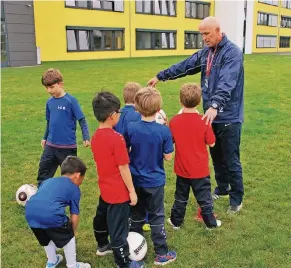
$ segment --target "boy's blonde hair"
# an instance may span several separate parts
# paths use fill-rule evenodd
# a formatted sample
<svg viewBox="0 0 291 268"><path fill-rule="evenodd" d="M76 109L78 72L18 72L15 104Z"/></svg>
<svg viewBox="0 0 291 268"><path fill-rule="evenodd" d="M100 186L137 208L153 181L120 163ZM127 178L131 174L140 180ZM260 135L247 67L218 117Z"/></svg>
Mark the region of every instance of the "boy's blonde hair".
<svg viewBox="0 0 291 268"><path fill-rule="evenodd" d="M49 69L43 73L41 80L42 84L46 87L51 86L57 83L63 82L63 76L61 72L57 69L49 68L51 69Z"/></svg>
<svg viewBox="0 0 291 268"><path fill-rule="evenodd" d="M187 108L193 108L200 104L202 92L200 86L197 84L193 83L189 83L183 85L180 90L180 101L183 106Z"/></svg>
<svg viewBox="0 0 291 268"><path fill-rule="evenodd" d="M136 94L141 88L140 84L139 84L135 82L127 82L123 89L123 94L124 102L127 103L134 103Z"/></svg>
<svg viewBox="0 0 291 268"><path fill-rule="evenodd" d="M162 105L162 98L160 93L157 89L149 87L145 87L138 91L138 92L135 97L135 106L138 112L144 116L149 117L147 116L152 116L160 110Z"/></svg>

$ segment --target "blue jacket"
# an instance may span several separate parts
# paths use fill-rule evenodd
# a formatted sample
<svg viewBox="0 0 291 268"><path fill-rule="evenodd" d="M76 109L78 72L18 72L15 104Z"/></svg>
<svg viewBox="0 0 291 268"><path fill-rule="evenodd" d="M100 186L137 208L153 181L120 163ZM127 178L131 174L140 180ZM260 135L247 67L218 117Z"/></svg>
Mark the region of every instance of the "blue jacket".
<svg viewBox="0 0 291 268"><path fill-rule="evenodd" d="M215 102L218 106L218 114L213 123L228 123L243 122L243 103L244 77L243 54L239 47L234 44L224 35L222 41L217 46L217 50L214 57L210 74L208 81L208 87L205 81L206 77L206 73L207 59L209 52L213 53L213 48L206 47L190 56L189 58L162 71L157 74L157 78L162 81L171 80L201 72L201 81L203 104L204 113Z"/></svg>

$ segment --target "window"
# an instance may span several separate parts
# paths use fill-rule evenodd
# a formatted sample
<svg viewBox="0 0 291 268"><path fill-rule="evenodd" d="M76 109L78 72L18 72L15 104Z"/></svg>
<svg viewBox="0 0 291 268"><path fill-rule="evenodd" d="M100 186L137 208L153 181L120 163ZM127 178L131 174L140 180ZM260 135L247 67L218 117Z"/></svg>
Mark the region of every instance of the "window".
<svg viewBox="0 0 291 268"><path fill-rule="evenodd" d="M136 13L139 13L156 15L175 16L176 14L176 0L137 0L135 1L136 9Z"/></svg>
<svg viewBox="0 0 291 268"><path fill-rule="evenodd" d="M271 5L278 6L278 0L260 0L257 2Z"/></svg>
<svg viewBox="0 0 291 268"><path fill-rule="evenodd" d="M67 30L67 51L86 51L107 50L124 50L124 29L99 28L69 27L68 25Z"/></svg>
<svg viewBox="0 0 291 268"><path fill-rule="evenodd" d="M185 49L202 49L204 46L204 42L203 42L201 34L198 32L185 31L185 35L184 46Z"/></svg>
<svg viewBox="0 0 291 268"><path fill-rule="evenodd" d="M283 16L281 16L281 27L284 28L291 28L291 17Z"/></svg>
<svg viewBox="0 0 291 268"><path fill-rule="evenodd" d="M274 14L270 14L266 13L258 12L258 19L257 23L258 25L273 26L277 27L278 25L277 20L278 22L278 16Z"/></svg>
<svg viewBox="0 0 291 268"><path fill-rule="evenodd" d="M195 2L191 1L186 1L185 6L185 17L189 18L204 19L204 18L209 16L210 10L210 3Z"/></svg>
<svg viewBox="0 0 291 268"><path fill-rule="evenodd" d="M279 47L282 48L290 48L290 39L291 37L284 37L280 36L280 42Z"/></svg>
<svg viewBox="0 0 291 268"><path fill-rule="evenodd" d="M147 30L137 29L136 32L136 49L139 50L154 49L152 50L163 49L176 49L176 31L151 30Z"/></svg>
<svg viewBox="0 0 291 268"><path fill-rule="evenodd" d="M281 0L281 4L283 8L286 8L291 9L291 0Z"/></svg>
<svg viewBox="0 0 291 268"><path fill-rule="evenodd" d="M276 48L277 37L275 36L267 36L257 35L257 48Z"/></svg>
<svg viewBox="0 0 291 268"><path fill-rule="evenodd" d="M90 9L105 10L110 11L123 12L124 10L123 0L90 0L86 1L82 0L65 0L65 3L66 7L72 7L79 8Z"/></svg>
<svg viewBox="0 0 291 268"><path fill-rule="evenodd" d="M72 7L85 8L89 8L89 1L75 0L66 0L65 2L67 7Z"/></svg>

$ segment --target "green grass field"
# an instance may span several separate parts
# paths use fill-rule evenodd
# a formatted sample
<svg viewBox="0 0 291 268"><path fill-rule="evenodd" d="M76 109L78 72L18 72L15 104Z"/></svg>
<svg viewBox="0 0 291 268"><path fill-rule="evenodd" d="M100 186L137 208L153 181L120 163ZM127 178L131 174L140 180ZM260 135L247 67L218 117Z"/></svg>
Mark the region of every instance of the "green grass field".
<svg viewBox="0 0 291 268"><path fill-rule="evenodd" d="M291 267L290 226L291 221L290 204L291 198L290 155L291 143L290 134L291 56L263 55L245 56L245 122L243 126L241 153L245 186L245 197L243 210L236 216L227 216L226 211L228 204L228 199L218 200L215 204L215 211L223 223L221 228L210 232L205 230L204 226L194 221L193 216L198 207L192 196L188 206L185 223L181 231L174 231L167 225L167 232L169 248L178 252L177 261L168 267L234 268L241 267L264 268ZM91 134L96 129L97 123L93 116L91 102L94 93L105 87L121 97L124 82L135 81L143 85L160 70L185 58L186 57L161 57L159 58L123 59L89 61L44 63L41 67L23 68L10 68L2 69L2 228L2 268L34 268L45 267L46 259L45 252L37 243L25 220L24 211L15 201L15 193L19 186L26 183L36 183L39 158L42 152L40 143L45 127L45 105L48 95L39 80L43 71L51 67L58 68L63 72L66 91L77 97L88 120ZM82 145L80 129L78 129L78 154L87 164L89 168L86 178L82 186L81 214L77 240L77 252L78 260L91 263L92 267L115 267L112 256L99 258L95 255L96 245L92 229L92 223L98 198L98 192L95 168L90 149L84 149ZM200 76L196 75L157 85L163 96L164 107L169 119L179 111L179 89L182 84L188 82L199 82ZM173 172L173 162L165 164L167 172L167 182L165 190L165 200L166 218L170 214L175 188L175 176ZM154 254L149 232L146 236L149 248L146 260L147 267L153 267ZM215 181L212 175L213 187ZM59 267L66 267L64 263Z"/></svg>

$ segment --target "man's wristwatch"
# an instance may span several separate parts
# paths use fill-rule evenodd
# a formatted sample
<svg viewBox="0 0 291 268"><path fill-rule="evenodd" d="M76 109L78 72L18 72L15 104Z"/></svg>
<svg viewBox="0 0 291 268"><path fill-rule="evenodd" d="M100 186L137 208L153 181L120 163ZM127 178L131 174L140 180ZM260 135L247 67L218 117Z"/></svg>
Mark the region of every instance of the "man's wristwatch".
<svg viewBox="0 0 291 268"><path fill-rule="evenodd" d="M218 109L218 104L214 102L211 104L212 109L213 108L214 109Z"/></svg>

